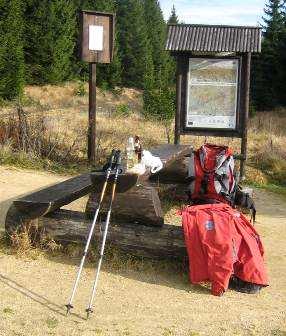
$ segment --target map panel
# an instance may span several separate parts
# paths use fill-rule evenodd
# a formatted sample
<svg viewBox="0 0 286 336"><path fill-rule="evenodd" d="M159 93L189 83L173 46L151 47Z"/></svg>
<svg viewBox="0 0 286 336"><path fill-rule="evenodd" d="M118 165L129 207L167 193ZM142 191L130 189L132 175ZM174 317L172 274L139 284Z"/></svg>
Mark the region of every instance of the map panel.
<svg viewBox="0 0 286 336"><path fill-rule="evenodd" d="M194 128L211 128L236 129L237 96L239 59L217 59L191 58L189 66L188 91L188 98L186 126Z"/></svg>

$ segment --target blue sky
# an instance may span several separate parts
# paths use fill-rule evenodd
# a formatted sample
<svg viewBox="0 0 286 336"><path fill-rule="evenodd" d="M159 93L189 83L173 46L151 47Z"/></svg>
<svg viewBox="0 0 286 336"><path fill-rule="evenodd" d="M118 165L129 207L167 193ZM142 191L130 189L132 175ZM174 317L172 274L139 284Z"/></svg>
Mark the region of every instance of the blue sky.
<svg viewBox="0 0 286 336"><path fill-rule="evenodd" d="M265 0L175 0L159 0L166 20L169 16L174 3L179 19L185 23L217 24L238 25L258 25L263 14L263 9L265 5Z"/></svg>

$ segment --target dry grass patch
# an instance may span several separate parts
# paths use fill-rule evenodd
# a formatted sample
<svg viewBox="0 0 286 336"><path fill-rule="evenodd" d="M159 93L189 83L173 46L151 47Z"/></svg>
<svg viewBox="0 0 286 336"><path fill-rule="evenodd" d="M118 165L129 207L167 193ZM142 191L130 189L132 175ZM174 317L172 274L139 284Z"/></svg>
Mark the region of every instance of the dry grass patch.
<svg viewBox="0 0 286 336"><path fill-rule="evenodd" d="M62 171L74 173L88 169L86 158L86 142L88 123L88 107L87 84L73 82L69 82L61 86L28 86L25 90L26 97L22 122L19 118L19 114L12 105L1 109L0 113L4 116L0 123L0 162L11 165L15 165L39 169L47 169L58 172ZM142 92L132 89L123 89L113 93L98 89L97 144L97 165L101 165L113 146L124 150L128 136L140 135L145 148L149 148L167 141L166 131L164 126L158 122L145 120L142 116ZM286 114L284 110L273 112L261 112L250 120L248 145L249 151L249 157L247 173L248 181L258 184L274 183L284 185L286 180L286 152L285 148L286 134ZM227 144L233 148L235 152L240 153L240 139L187 136L182 136L182 143L192 144L195 149L205 142L211 142L219 144ZM24 142L25 146L21 140L23 124L26 125L28 141ZM79 85L83 86L83 94L79 94ZM117 111L129 111L123 116ZM171 140L175 136L171 132Z"/></svg>

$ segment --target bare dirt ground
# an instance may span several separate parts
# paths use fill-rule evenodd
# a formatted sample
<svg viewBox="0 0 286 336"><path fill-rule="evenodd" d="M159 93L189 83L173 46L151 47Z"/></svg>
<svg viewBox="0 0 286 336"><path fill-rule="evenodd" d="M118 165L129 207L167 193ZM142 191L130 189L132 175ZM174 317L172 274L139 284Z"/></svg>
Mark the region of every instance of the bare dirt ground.
<svg viewBox="0 0 286 336"><path fill-rule="evenodd" d="M184 336L205 335L286 335L286 200L277 195L257 190L258 220L256 225L263 239L266 249L270 282L270 286L257 295L240 294L229 290L222 298L213 297L205 287L193 286L188 283L187 276L177 271L176 265L145 261L135 264L127 261L117 265L105 263L101 277L93 315L89 322L85 320L85 310L88 300L94 275L94 265L88 264L84 272L72 316L66 317L63 305L68 301L79 259L65 256L40 256L35 260L8 255L5 249L0 250L0 336L84 335L160 335L165 336L180 335ZM64 177L43 173L16 170L0 167L0 229L11 199L19 195L64 179ZM85 202L80 202L74 205L76 209L82 208Z"/></svg>

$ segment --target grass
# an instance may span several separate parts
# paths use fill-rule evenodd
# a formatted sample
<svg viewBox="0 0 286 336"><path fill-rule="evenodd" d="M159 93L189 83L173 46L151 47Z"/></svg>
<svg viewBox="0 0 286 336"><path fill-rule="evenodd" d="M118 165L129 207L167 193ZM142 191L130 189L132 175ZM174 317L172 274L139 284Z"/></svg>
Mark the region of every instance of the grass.
<svg viewBox="0 0 286 336"><path fill-rule="evenodd" d="M4 234L0 235L0 253L8 255L12 254L28 260L36 260L44 258L54 258L57 260L62 260L66 258L69 260L74 260L76 264L81 259L84 247L83 243L70 243L64 246L57 243L53 240L48 239L37 241L32 241L31 235L24 233L16 234L9 241ZM184 283L188 283L186 268L187 267L186 263L178 262L175 260L154 260L136 256L121 251L114 246L107 246L104 253L104 263L103 268L108 271L122 274L126 272L138 272L144 274L148 273L152 275L162 273L167 275L170 271L174 274L180 274L181 278ZM97 245L92 248L90 248L87 257L87 262L93 267L98 260Z"/></svg>
<svg viewBox="0 0 286 336"><path fill-rule="evenodd" d="M46 321L46 323L48 327L48 328L53 329L57 327L59 323L59 322L56 318L52 317L49 317Z"/></svg>
<svg viewBox="0 0 286 336"><path fill-rule="evenodd" d="M14 310L13 309L9 307L5 307L3 310L3 313L6 314L14 314Z"/></svg>
<svg viewBox="0 0 286 336"><path fill-rule="evenodd" d="M30 86L25 89L24 107L21 116L16 106L10 103L4 106L0 111L3 117L0 123L0 164L38 170L46 170L62 174L76 174L91 169L86 159L86 146L88 98L86 93L87 85L75 83L67 83L62 86ZM126 141L128 137L135 134L141 137L144 148L149 148L167 141L165 129L162 124L144 119L141 115L142 107L142 92L131 89L124 89L119 93L105 92L98 90L97 143L97 166L102 165L111 148L116 147L124 150ZM247 182L260 187L264 187L275 192L284 193L286 184L286 151L285 147L286 135L286 110L280 110L273 112L261 112L250 120L248 145L249 155L247 170ZM182 136L182 143L193 144L194 148L198 148L204 141L225 144L226 138L205 138L194 136ZM240 140L236 139L227 139L227 143L239 153ZM122 107L129 113L121 115ZM81 94L77 94L80 88Z"/></svg>
<svg viewBox="0 0 286 336"><path fill-rule="evenodd" d="M286 190L285 186L277 185L271 183L263 184L256 183L249 181L248 185L255 187L259 189L260 188L267 190L271 192L276 193L282 196L286 197Z"/></svg>

